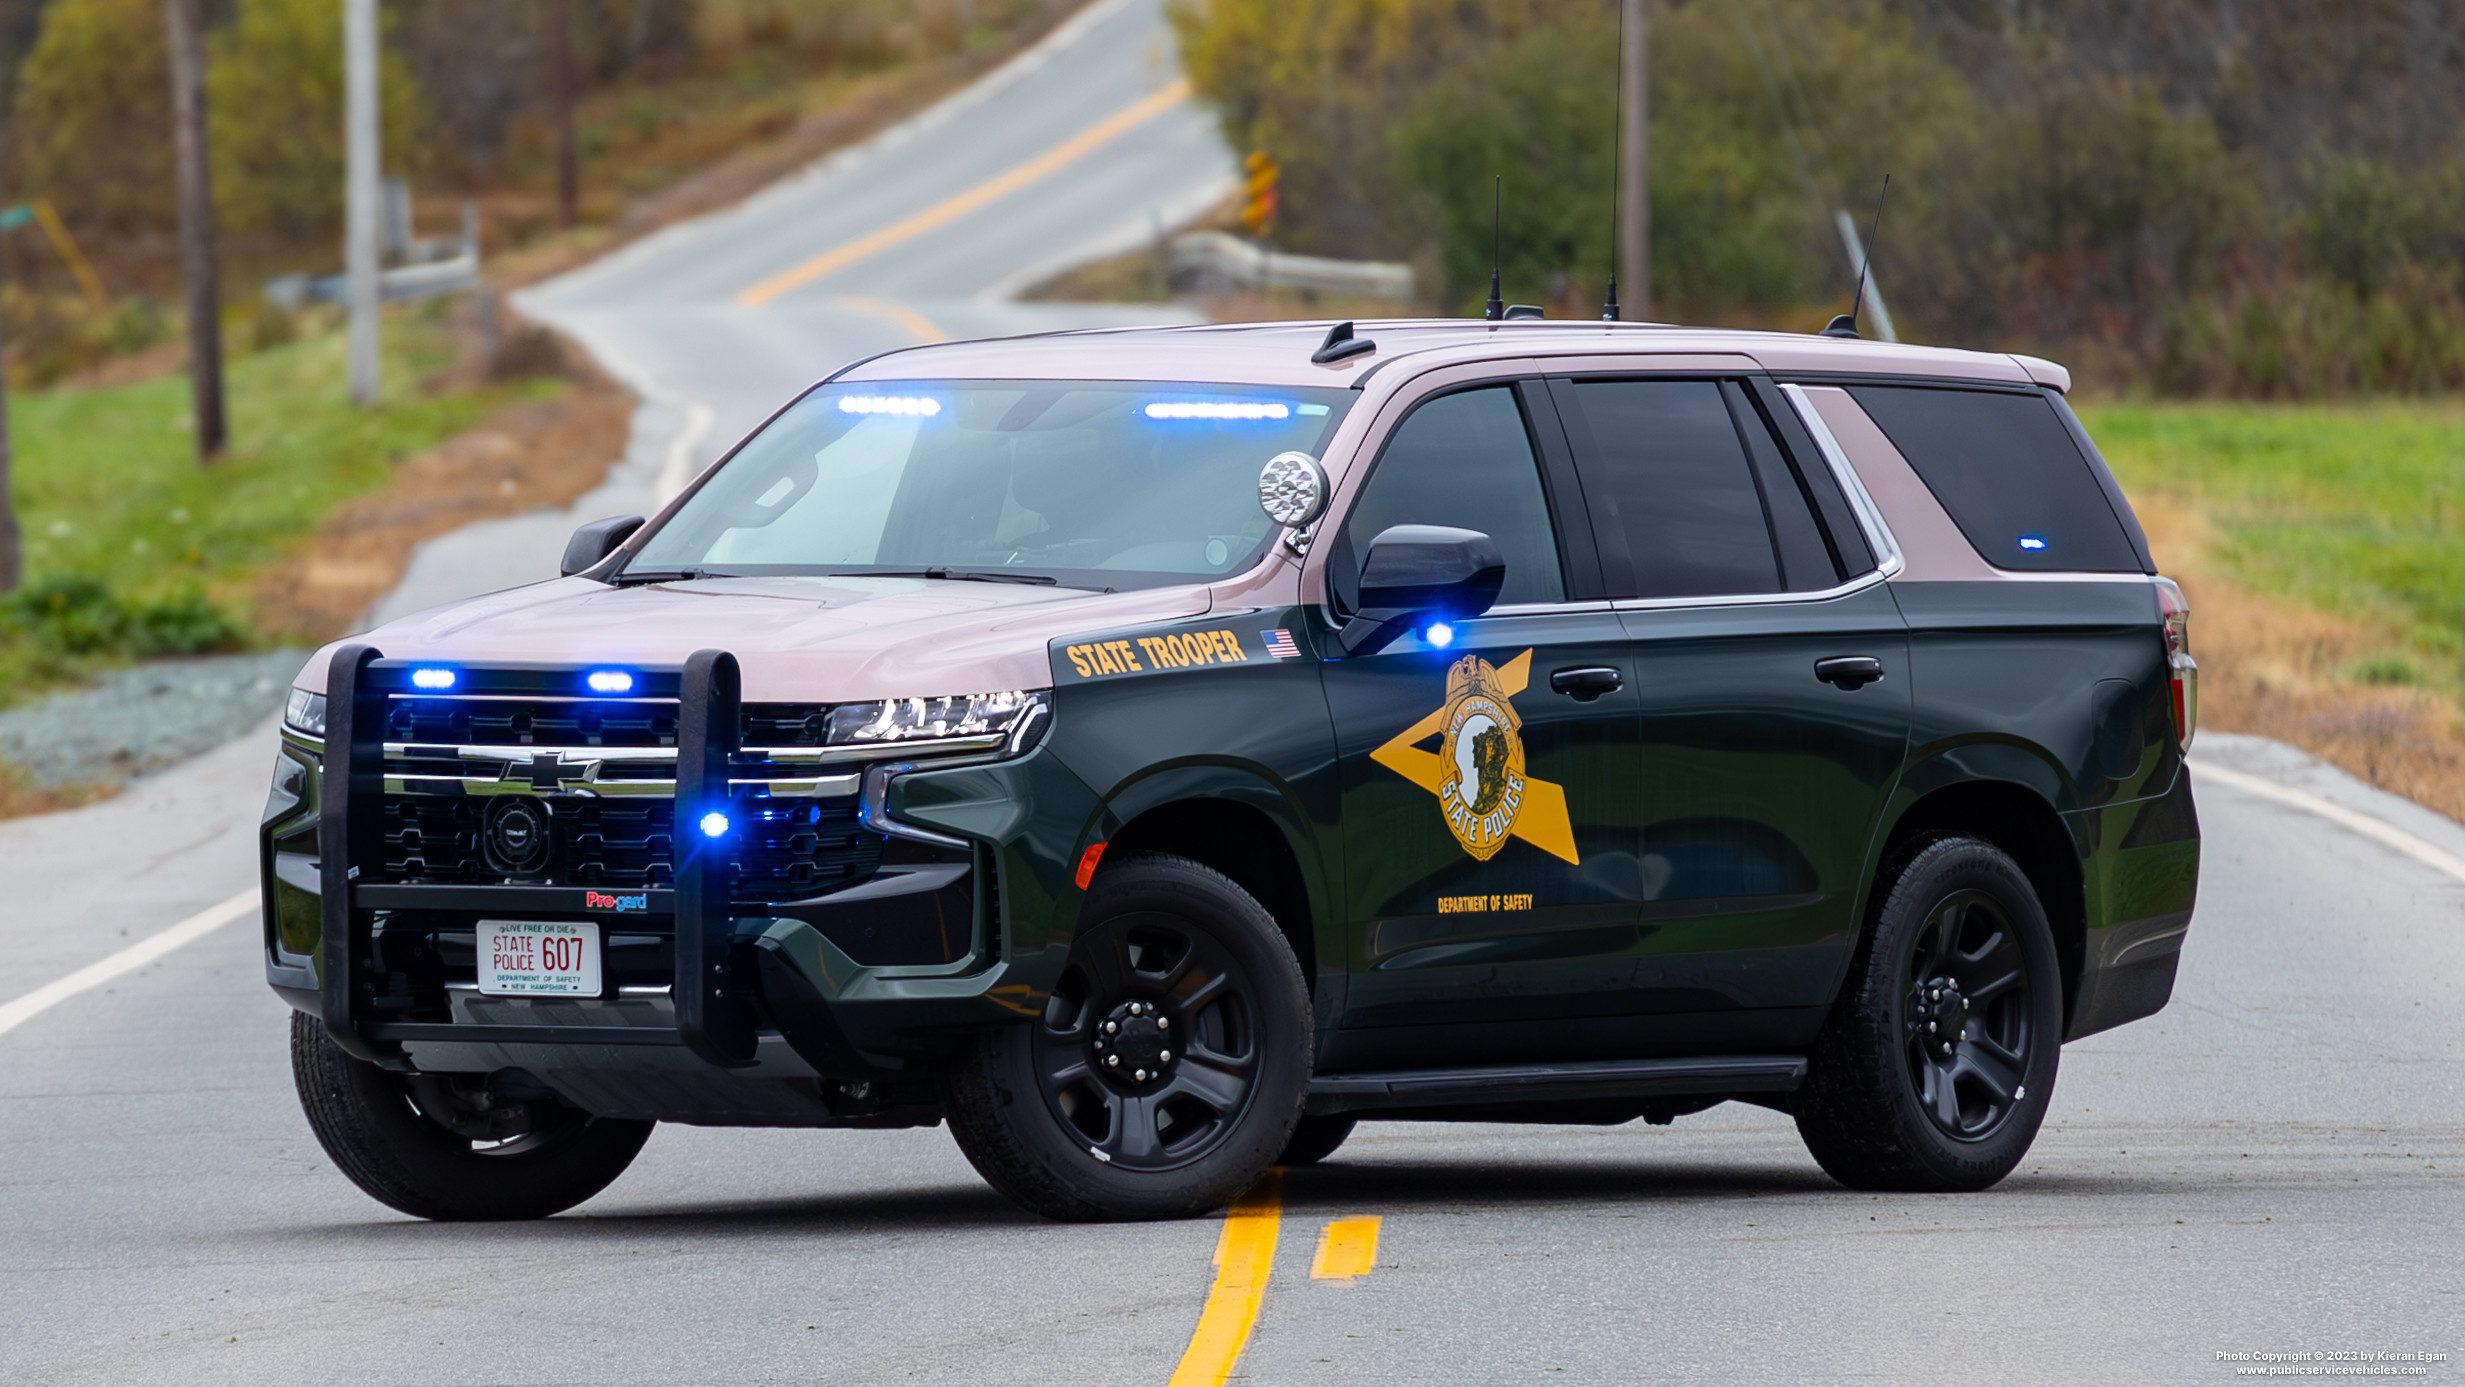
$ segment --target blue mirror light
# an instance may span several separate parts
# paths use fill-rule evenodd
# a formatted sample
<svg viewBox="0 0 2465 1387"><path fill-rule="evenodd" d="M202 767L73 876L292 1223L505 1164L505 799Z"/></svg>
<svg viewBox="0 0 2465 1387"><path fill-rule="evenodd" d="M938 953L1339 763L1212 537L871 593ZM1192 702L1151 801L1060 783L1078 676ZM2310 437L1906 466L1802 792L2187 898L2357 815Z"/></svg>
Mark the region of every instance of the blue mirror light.
<svg viewBox="0 0 2465 1387"><path fill-rule="evenodd" d="M704 815L699 822L699 827L706 837L717 838L724 836L729 830L731 822L724 813L714 811Z"/></svg>
<svg viewBox="0 0 2465 1387"><path fill-rule="evenodd" d="M430 667L413 669L410 678L414 687L425 690L445 690L454 687L456 680L456 673L449 669Z"/></svg>
<svg viewBox="0 0 2465 1387"><path fill-rule="evenodd" d="M2047 543L2042 537L2033 535L2024 535L2019 537L2018 544L2021 550L2033 552L2043 551L2047 549Z"/></svg>
<svg viewBox="0 0 2465 1387"><path fill-rule="evenodd" d="M1433 623L1423 633L1424 642L1433 648L1444 649L1451 645L1455 634L1451 626L1445 623Z"/></svg>
<svg viewBox="0 0 2465 1387"><path fill-rule="evenodd" d="M599 670L588 673L585 683L592 692L603 694L623 694L631 692L634 686L634 677L629 672L618 670Z"/></svg>

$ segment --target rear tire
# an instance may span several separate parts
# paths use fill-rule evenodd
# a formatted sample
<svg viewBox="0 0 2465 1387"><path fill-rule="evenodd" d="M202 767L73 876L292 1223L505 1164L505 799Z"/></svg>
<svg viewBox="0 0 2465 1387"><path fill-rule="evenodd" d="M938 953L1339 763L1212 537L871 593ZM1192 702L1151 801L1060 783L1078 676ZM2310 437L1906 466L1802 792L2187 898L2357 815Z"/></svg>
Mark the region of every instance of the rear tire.
<svg viewBox="0 0 2465 1387"><path fill-rule="evenodd" d="M1326 1116L1306 1116L1301 1120L1276 1163L1281 1166L1294 1167L1314 1165L1327 1159L1341 1147L1356 1127L1358 1120L1353 1114Z"/></svg>
<svg viewBox="0 0 2465 1387"><path fill-rule="evenodd" d="M1081 932L1055 990L1038 1018L977 1037L943 1070L943 1107L962 1152L989 1184L1016 1203L1047 1218L1076 1221L1187 1218L1221 1208L1266 1172L1291 1138L1306 1098L1312 1050L1312 1014L1299 963L1273 917L1230 878L1187 859L1156 854L1107 865L1086 898Z"/></svg>
<svg viewBox="0 0 2465 1387"><path fill-rule="evenodd" d="M594 1117L548 1097L500 1104L479 1097L466 1076L403 1076L350 1056L334 1043L320 1019L294 1011L290 1044L296 1087L311 1130L341 1172L371 1197L408 1215L440 1221L518 1220L545 1217L578 1205L604 1189L625 1170L649 1137L653 1122ZM427 1114L432 1107L465 1129L460 1134ZM504 1133L494 1139L470 1132Z"/></svg>
<svg viewBox="0 0 2465 1387"><path fill-rule="evenodd" d="M1811 1056L1809 1078L1796 1103L1797 1126L1824 1171L1851 1188L1896 1191L1976 1191L1997 1184L2022 1161L2048 1110L2056 1076L2063 1014L2061 974L2046 915L2029 880L2009 855L1984 840L1957 836L1928 843L1903 859Z"/></svg>

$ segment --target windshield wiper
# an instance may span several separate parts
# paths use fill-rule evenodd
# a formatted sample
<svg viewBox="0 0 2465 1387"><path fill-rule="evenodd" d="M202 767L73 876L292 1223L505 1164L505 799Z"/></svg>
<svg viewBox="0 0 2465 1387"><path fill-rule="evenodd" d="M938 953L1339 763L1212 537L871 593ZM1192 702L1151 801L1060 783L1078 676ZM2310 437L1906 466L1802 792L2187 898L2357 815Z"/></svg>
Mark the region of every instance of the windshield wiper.
<svg viewBox="0 0 2465 1387"><path fill-rule="evenodd" d="M685 568L665 570L629 570L615 575L610 581L615 587L656 583L690 581L719 576L701 568Z"/></svg>
<svg viewBox="0 0 2465 1387"><path fill-rule="evenodd" d="M832 573L824 576L837 577L874 577L990 582L1025 585L1056 586L1058 579L1049 575L1019 572L955 570L941 567L915 570L891 571L872 570Z"/></svg>

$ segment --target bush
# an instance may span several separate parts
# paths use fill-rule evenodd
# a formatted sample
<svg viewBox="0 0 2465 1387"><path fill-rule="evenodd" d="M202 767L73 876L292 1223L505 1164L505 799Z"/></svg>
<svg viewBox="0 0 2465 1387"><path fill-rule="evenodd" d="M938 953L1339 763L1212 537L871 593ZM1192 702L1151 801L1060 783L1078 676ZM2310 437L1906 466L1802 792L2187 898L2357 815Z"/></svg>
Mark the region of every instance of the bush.
<svg viewBox="0 0 2465 1387"><path fill-rule="evenodd" d="M105 583L84 576L56 575L31 582L0 602L0 624L46 651L65 655L139 657L203 653L240 648L245 642L246 632L195 587L184 587L162 597L129 601L115 595Z"/></svg>

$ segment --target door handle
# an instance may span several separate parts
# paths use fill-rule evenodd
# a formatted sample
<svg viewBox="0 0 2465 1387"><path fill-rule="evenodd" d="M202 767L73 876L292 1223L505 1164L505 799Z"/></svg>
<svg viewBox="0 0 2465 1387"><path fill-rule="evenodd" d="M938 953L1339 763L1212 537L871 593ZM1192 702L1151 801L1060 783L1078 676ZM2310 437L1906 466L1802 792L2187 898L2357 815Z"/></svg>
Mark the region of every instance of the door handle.
<svg viewBox="0 0 2465 1387"><path fill-rule="evenodd" d="M1579 702L1589 702L1623 687L1623 679L1619 671L1610 667L1573 667L1554 671L1550 677L1550 687L1556 692L1570 696Z"/></svg>
<svg viewBox="0 0 2465 1387"><path fill-rule="evenodd" d="M1845 691L1854 691L1869 683L1881 681L1885 677L1883 663L1875 657L1861 656L1839 656L1818 660L1814 666L1815 675L1821 681L1832 684Z"/></svg>

